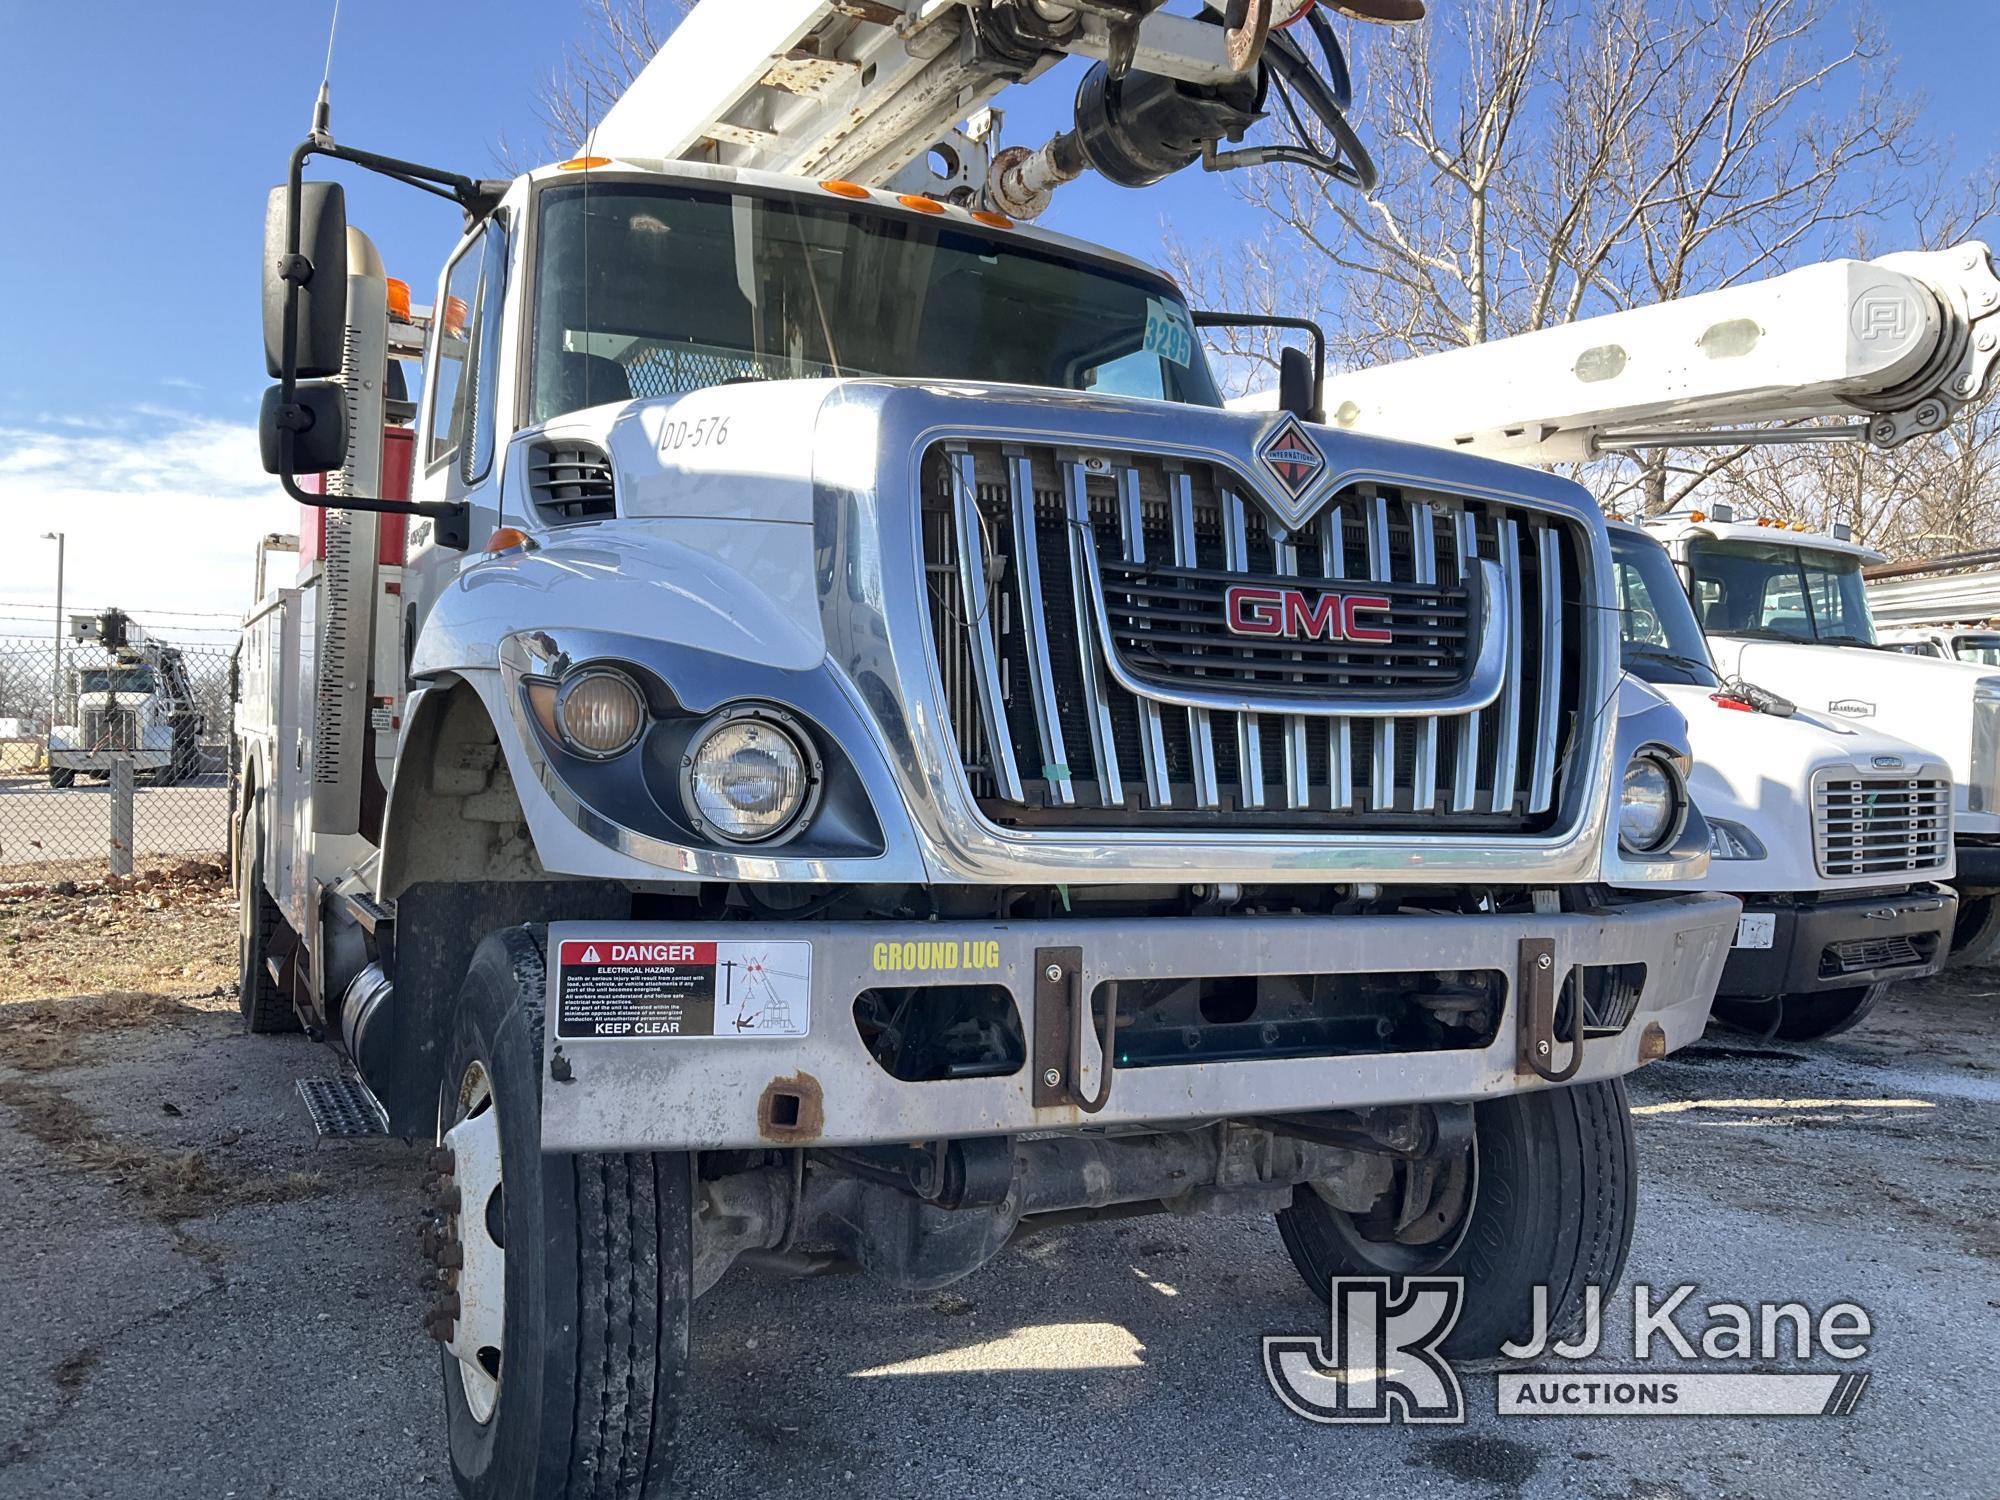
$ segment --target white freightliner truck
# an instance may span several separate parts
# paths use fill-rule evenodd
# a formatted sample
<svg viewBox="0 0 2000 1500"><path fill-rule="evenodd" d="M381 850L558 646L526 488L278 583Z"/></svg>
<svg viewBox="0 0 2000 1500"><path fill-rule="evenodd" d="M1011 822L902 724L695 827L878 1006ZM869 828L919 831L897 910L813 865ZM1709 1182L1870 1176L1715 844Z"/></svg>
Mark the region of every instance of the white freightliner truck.
<svg viewBox="0 0 2000 1500"><path fill-rule="evenodd" d="M166 784L200 773L203 719L180 651L156 639L119 609L73 616L70 622L72 639L80 645L95 644L106 652L105 661L75 666L70 673L70 698L75 710L75 722L52 727L48 741L48 774L51 787L69 788L79 776L109 777L115 760L129 760L135 773Z"/></svg>
<svg viewBox="0 0 2000 1500"><path fill-rule="evenodd" d="M1877 641L1862 578L1863 566L1882 557L1843 535L1805 532L1736 519L1727 507L1660 517L1647 525L1678 563L1721 671L1781 693L1804 709L1883 731L1924 746L1950 768L1957 913L1953 935L1959 961L1984 964L2000 953L2000 671L1971 662L1914 656ZM1914 787L1906 803L1876 801L1848 864L1893 877L1930 827Z"/></svg>
<svg viewBox="0 0 2000 1500"><path fill-rule="evenodd" d="M1040 1226L1143 1211L1270 1211L1310 1288L1347 1274L1464 1276L1465 1308L1446 1350L1484 1356L1530 1328L1537 1286L1562 1327L1623 1267L1635 1170L1621 1075L1698 1037L1740 913L1733 897L1648 888L1700 876L1708 859L1680 714L1621 672L1608 530L1586 493L1555 476L1324 427L1305 362L1288 356L1286 409L1260 418L1223 410L1180 291L1143 264L1011 221L1082 170L1138 185L1200 158L1307 148L1238 145L1273 88L1337 115L1328 27L1265 34L1298 6L1235 5L1230 27L1116 3L710 3L697 7L574 161L490 185L334 144L323 110L274 201L267 241L267 460L300 501L327 508L315 559L249 621L239 710L243 1008L253 1030L305 1024L352 1060L349 1113L434 1142L430 1255L455 1480L468 1496L663 1493L687 1373L688 1304L739 1259L798 1269L853 1262L912 1289L948 1283ZM332 184L302 180L315 155L385 171L455 198L467 219L428 316L394 294ZM1094 53L1073 132L987 164L974 110L1072 52ZM402 425L384 363L423 330L422 398ZM1368 177L1358 141L1322 169Z"/></svg>
<svg viewBox="0 0 2000 1500"><path fill-rule="evenodd" d="M1744 913L1718 988L1716 1012L1734 1023L1793 1039L1830 1035L1859 1023L1891 983L1935 973L1948 954L1957 902L1943 882L1953 875L1950 771L1940 756L1838 715L1805 710L1775 695L1724 684L1667 548L1640 526L1614 520L1610 541L1620 600L1624 665L1684 714L1695 761L1689 787L1712 832L1708 876L1689 887L1726 890L1744 900Z"/></svg>
<svg viewBox="0 0 2000 1500"><path fill-rule="evenodd" d="M1333 426L1535 465L1575 462L1618 452L1810 441L1864 441L1883 448L1938 432L1990 387L2000 352L2000 282L1985 244L1970 242L1945 250L1826 262L1753 283L1329 378L1324 397ZM1951 768L1958 962L1990 962L2000 951L2000 674L1971 664L1925 660L1878 646L1862 589L1862 563L1878 556L1847 539L1718 518L1715 507L1648 522L1681 567L1720 671L1782 694L1810 712L1848 717L1924 747ZM1908 831L1889 828L1882 833L1899 848Z"/></svg>

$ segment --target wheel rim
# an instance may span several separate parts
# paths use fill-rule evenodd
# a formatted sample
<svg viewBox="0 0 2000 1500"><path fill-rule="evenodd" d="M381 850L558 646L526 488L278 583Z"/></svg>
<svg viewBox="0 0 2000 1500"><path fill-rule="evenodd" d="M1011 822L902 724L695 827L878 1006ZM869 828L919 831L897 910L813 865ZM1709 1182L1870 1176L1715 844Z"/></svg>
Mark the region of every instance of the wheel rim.
<svg viewBox="0 0 2000 1500"><path fill-rule="evenodd" d="M1362 1217L1326 1203L1333 1231L1356 1261L1382 1274L1403 1276L1427 1274L1442 1268L1461 1247L1472 1221L1479 1194L1479 1157L1476 1135L1461 1154L1439 1168L1437 1183L1425 1208L1404 1229L1389 1236L1368 1232L1375 1226L1363 1226ZM1404 1183L1411 1164L1403 1163L1398 1184Z"/></svg>
<svg viewBox="0 0 2000 1500"><path fill-rule="evenodd" d="M502 1215L504 1200L500 1127L489 1075L481 1062L473 1061L461 1079L453 1125L441 1142L452 1154L453 1209L447 1214L440 1255L446 1289L441 1309L450 1330L443 1347L458 1363L468 1412L481 1425L490 1420L498 1402L504 1367L505 1254Z"/></svg>

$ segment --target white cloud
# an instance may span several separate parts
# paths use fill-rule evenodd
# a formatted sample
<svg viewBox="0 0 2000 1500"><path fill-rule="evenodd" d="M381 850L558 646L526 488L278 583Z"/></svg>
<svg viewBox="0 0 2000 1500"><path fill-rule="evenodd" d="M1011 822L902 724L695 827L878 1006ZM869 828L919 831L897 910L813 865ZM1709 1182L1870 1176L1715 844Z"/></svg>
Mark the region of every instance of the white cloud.
<svg viewBox="0 0 2000 1500"><path fill-rule="evenodd" d="M148 405L113 418L38 418L0 426L0 605L54 605L55 546L39 539L45 531L66 533L67 605L120 606L142 617L147 610L244 611L250 603L255 542L267 532L296 532L299 509L260 468L255 427Z"/></svg>

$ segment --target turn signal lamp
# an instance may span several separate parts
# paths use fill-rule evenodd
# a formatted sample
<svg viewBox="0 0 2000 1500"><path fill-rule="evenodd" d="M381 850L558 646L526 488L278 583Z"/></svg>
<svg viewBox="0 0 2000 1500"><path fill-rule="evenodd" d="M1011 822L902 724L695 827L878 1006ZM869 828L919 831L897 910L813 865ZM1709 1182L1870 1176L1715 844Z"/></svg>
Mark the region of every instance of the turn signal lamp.
<svg viewBox="0 0 2000 1500"><path fill-rule="evenodd" d="M495 529L485 544L485 551L489 553L497 553L531 546L531 540L528 534L521 529L509 526L502 526Z"/></svg>
<svg viewBox="0 0 2000 1500"><path fill-rule="evenodd" d="M1691 523L1698 524L1705 522L1708 518L1706 513L1700 510L1692 510L1689 517Z"/></svg>

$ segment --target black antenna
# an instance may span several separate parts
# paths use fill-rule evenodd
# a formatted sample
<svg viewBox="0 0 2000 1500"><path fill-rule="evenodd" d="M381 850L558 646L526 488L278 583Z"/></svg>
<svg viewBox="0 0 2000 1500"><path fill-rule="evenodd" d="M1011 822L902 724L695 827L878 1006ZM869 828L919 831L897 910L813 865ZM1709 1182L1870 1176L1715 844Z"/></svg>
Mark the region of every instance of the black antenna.
<svg viewBox="0 0 2000 1500"><path fill-rule="evenodd" d="M314 107L310 138L317 142L331 143L330 120L330 75L341 0L333 0L322 79Z"/></svg>

